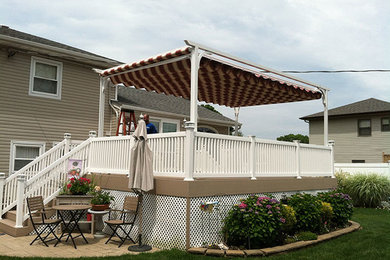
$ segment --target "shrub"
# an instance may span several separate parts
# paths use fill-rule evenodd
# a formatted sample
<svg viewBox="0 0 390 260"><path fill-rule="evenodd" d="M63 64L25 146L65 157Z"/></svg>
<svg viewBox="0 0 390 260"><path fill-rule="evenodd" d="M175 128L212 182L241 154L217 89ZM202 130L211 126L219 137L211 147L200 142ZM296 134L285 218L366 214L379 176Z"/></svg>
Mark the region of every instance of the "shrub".
<svg viewBox="0 0 390 260"><path fill-rule="evenodd" d="M304 231L319 232L321 227L321 203L318 198L312 195L308 194L299 194L299 193L291 196L288 200L288 205L292 206L295 211L296 219L297 220L296 227L297 231Z"/></svg>
<svg viewBox="0 0 390 260"><path fill-rule="evenodd" d="M297 236L297 240L300 241L316 240L318 238L317 234L314 233L309 231L303 231L305 232L301 232L296 235Z"/></svg>
<svg viewBox="0 0 390 260"><path fill-rule="evenodd" d="M348 193L346 191L346 186L347 178L351 176L349 173L341 171L339 171L335 173L335 175L337 182L337 188L340 192L344 193Z"/></svg>
<svg viewBox="0 0 390 260"><path fill-rule="evenodd" d="M294 209L290 206L283 204L282 203L281 211L282 215L285 220L285 223L282 224L282 231L286 234L291 234L294 232L294 228L297 221L296 218Z"/></svg>
<svg viewBox="0 0 390 260"><path fill-rule="evenodd" d="M224 221L224 226L222 230L227 244L231 246L250 248L260 248L266 246L271 246L277 244L281 238L281 226L285 221L281 213L281 204L276 199L268 197L259 197L255 195L251 195L246 199L242 199L240 204L233 206Z"/></svg>
<svg viewBox="0 0 390 260"><path fill-rule="evenodd" d="M330 204L332 208L333 214L330 219L332 228L333 227L342 227L346 225L352 214L353 210L352 201L349 195L335 191L329 191L331 192L320 193L318 194L318 198L322 201L326 203L330 203Z"/></svg>
<svg viewBox="0 0 390 260"><path fill-rule="evenodd" d="M378 207L382 201L387 200L387 198L390 194L390 181L387 177L376 174L357 174L351 176L346 179L345 186L345 190L352 198L354 205L360 207Z"/></svg>

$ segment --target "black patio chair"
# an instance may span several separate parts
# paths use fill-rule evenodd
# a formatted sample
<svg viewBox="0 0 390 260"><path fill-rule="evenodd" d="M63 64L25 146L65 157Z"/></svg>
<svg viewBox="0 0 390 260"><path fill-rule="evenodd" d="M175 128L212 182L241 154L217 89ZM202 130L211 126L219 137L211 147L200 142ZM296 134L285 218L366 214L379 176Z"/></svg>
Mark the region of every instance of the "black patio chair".
<svg viewBox="0 0 390 260"><path fill-rule="evenodd" d="M48 246L47 242L55 240L60 241L58 237L55 233L57 226L61 223L61 219L52 219L47 217L47 212L51 210L49 208L45 208L43 204L43 199L41 195L36 197L31 197L26 199L30 219L34 229L37 235L33 241L29 244L31 245L39 238L44 245ZM47 240L50 234L54 234L54 238ZM46 232L48 231L47 235L43 237L42 234Z"/></svg>
<svg viewBox="0 0 390 260"><path fill-rule="evenodd" d="M106 244L116 235L121 241L118 247L122 246L126 240L130 240L134 243L136 242L130 237L130 233L135 223L137 217L140 204L141 203L139 197L135 197L127 196L124 201L123 208L122 210L111 209L109 212L109 216L107 221L104 221L113 232L109 238L105 243ZM118 216L120 213L119 219L111 219L113 212L117 212ZM123 237L118 234L119 229L123 232L124 236ZM128 230L125 228L129 226Z"/></svg>

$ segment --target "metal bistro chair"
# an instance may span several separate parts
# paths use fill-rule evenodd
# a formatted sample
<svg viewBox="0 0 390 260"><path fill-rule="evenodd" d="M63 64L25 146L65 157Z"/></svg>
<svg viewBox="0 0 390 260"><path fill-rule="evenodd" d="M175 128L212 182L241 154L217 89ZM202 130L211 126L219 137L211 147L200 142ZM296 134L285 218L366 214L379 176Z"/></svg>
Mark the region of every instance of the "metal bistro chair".
<svg viewBox="0 0 390 260"><path fill-rule="evenodd" d="M120 238L121 242L118 247L121 247L126 240L130 240L134 243L136 242L130 237L130 233L135 223L137 217L140 204L141 203L139 197L135 197L127 196L124 201L122 210L118 210L112 209L109 212L108 220L104 222L108 225L108 226L113 232L109 238L105 243L107 244L115 235ZM112 213L116 211L121 213L119 219L111 219ZM118 233L118 229L124 233L124 237L121 237ZM130 226L127 232L125 226ZM129 215L133 215L132 217Z"/></svg>
<svg viewBox="0 0 390 260"><path fill-rule="evenodd" d="M35 231L37 235L36 238L29 244L31 245L39 238L43 243L44 245L48 246L47 242L55 240L60 241L59 237L55 233L57 226L61 223L61 219L51 219L47 218L47 213L50 209L44 207L43 200L42 196L38 196L36 197L31 197L26 199L30 218L32 224ZM50 234L54 234L54 238L50 239L51 240L46 240ZM47 230L49 231L47 235L42 238L42 234ZM41 232L38 228L42 225Z"/></svg>

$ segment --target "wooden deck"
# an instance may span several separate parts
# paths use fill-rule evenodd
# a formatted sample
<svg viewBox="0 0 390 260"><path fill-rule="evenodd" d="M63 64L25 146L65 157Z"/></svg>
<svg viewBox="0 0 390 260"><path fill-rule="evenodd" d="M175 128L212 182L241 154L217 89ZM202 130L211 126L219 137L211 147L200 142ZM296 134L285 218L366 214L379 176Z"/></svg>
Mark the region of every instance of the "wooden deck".
<svg viewBox="0 0 390 260"><path fill-rule="evenodd" d="M55 241L49 242L49 247L44 246L41 242L36 242L30 246L30 243L36 236L13 237L9 235L0 235L0 258L3 256L32 257L62 257L67 258L90 257L117 256L128 254L139 254L128 251L129 242L126 242L122 247L118 248L118 243L112 242L105 244L106 238L96 239L90 234L85 234L89 244L86 244L81 238L77 238L76 241L77 249L75 249L70 241L61 243L54 247ZM155 252L160 249L153 248L150 252Z"/></svg>

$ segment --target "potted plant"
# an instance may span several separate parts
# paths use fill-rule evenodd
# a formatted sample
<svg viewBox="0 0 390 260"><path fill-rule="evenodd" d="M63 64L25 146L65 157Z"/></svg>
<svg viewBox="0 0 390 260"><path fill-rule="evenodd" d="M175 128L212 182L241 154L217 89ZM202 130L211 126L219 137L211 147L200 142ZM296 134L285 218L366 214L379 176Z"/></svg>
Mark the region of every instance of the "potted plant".
<svg viewBox="0 0 390 260"><path fill-rule="evenodd" d="M79 178L72 177L71 179L67 180L64 184L62 189L60 193L56 198L56 205L72 204L76 204L89 205L91 200L93 196L89 193L93 190L94 185L92 183L90 179L81 177Z"/></svg>
<svg viewBox="0 0 390 260"><path fill-rule="evenodd" d="M110 195L110 193L101 189L100 186L96 186L91 194L93 197L91 201L92 206L92 210L98 211L103 210L105 210L109 208L111 201L115 200L114 199L114 197Z"/></svg>
<svg viewBox="0 0 390 260"><path fill-rule="evenodd" d="M92 191L92 185L90 179L81 177L79 178L72 178L66 182L61 193L61 194L70 195L85 195L91 191Z"/></svg>

